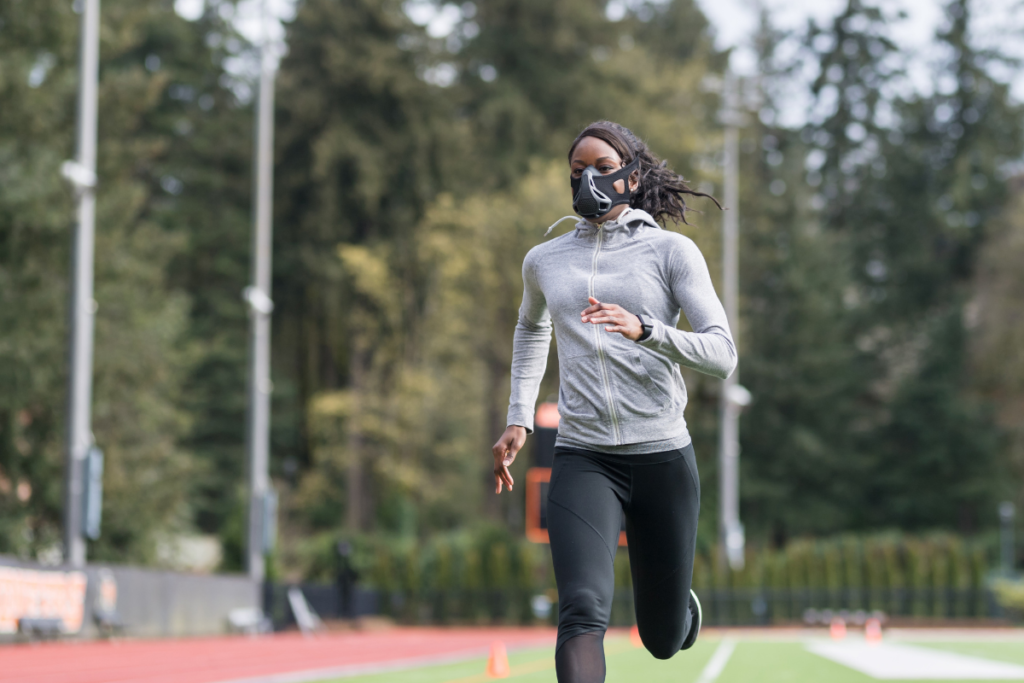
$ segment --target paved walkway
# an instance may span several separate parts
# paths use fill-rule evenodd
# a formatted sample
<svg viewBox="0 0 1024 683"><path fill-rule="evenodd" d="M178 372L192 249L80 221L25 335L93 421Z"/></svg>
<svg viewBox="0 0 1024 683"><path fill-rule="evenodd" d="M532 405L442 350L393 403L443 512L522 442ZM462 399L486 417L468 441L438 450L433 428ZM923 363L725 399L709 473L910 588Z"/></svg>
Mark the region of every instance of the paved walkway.
<svg viewBox="0 0 1024 683"><path fill-rule="evenodd" d="M294 683L338 676L388 671L486 656L492 641L501 640L509 649L554 645L555 629L513 628L435 629L395 628L380 631L325 634L307 638L294 634L162 640L127 640L31 644L0 647L0 680L7 683Z"/></svg>

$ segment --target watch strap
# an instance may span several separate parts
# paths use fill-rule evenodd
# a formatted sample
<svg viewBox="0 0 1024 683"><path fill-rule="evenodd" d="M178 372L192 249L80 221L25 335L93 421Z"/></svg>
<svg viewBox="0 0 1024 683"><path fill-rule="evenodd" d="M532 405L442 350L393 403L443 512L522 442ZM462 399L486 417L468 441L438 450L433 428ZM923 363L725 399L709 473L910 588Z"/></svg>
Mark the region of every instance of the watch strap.
<svg viewBox="0 0 1024 683"><path fill-rule="evenodd" d="M638 340L639 341L643 341L650 337L653 332L653 325L644 320L641 314L636 314L640 322L642 329L642 333Z"/></svg>

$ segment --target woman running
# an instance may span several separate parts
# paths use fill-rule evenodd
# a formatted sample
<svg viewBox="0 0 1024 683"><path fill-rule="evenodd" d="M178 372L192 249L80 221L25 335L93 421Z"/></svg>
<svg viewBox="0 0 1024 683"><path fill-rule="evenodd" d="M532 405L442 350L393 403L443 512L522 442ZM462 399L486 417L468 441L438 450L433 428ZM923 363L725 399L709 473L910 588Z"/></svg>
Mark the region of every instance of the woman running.
<svg viewBox="0 0 1024 683"><path fill-rule="evenodd" d="M549 491L547 520L559 602L556 671L559 683L598 683L606 680L603 638L609 622L614 586L614 558L624 513L638 629L645 647L657 658L666 659L694 644L701 625L701 605L690 588L699 508L699 478L684 415L686 391L679 365L725 379L738 360L726 315L713 287L704 258L692 239L660 228L658 221L686 222L684 195L710 196L692 189L627 128L604 120L586 127L569 149L574 210L582 217L573 231L531 249L523 264L524 296L514 337L510 407L505 431L493 447L496 493L514 484L508 468L533 428L534 412L553 328L557 336L560 377L558 434ZM694 332L675 329L682 310Z"/></svg>

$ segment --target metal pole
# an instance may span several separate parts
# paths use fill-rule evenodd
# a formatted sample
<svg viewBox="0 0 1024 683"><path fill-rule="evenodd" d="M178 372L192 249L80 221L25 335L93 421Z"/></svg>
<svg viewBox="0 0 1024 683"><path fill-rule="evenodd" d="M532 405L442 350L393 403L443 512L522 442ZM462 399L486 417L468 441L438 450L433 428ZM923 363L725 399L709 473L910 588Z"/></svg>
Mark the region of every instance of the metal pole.
<svg viewBox="0 0 1024 683"><path fill-rule="evenodd" d="M84 462L92 442L91 425L91 407L94 316L97 306L93 297L95 222L95 205L99 40L99 0L83 0L81 6L76 160L63 163L62 174L71 181L76 193L76 209L69 318L70 334L64 513L64 562L73 567L83 567L86 560L86 546L83 534L83 498Z"/></svg>
<svg viewBox="0 0 1024 683"><path fill-rule="evenodd" d="M270 297L271 286L273 123L275 65L266 39L262 45L257 107L254 204L255 224L253 239L252 286L247 288L244 295L249 305L251 326L249 385L249 404L247 444L249 469L249 498L247 554L246 563L249 576L255 581L263 581L265 572L264 557L266 550L264 537L265 507L269 484L269 457L270 397L272 386L270 376L270 317L274 306Z"/></svg>
<svg viewBox="0 0 1024 683"><path fill-rule="evenodd" d="M720 545L731 568L735 570L742 569L744 562L744 533L739 517L739 451L738 422L741 405L736 399L737 393L743 391L738 384L738 370L723 382L720 401L720 432L719 455L720 479ZM727 210L723 213L723 300L733 337L738 346L739 323L738 312L739 156L739 139L738 84L736 78L730 74L726 79L724 91L725 109L723 119L726 125L725 135L724 201Z"/></svg>

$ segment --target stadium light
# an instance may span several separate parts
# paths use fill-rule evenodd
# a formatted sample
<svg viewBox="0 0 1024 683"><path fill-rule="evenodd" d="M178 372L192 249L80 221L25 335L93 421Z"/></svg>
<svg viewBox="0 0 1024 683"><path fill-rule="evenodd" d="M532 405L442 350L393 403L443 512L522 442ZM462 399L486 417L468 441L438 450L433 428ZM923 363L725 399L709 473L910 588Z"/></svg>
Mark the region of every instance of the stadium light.
<svg viewBox="0 0 1024 683"><path fill-rule="evenodd" d="M263 38L260 53L259 85L256 106L257 121L255 147L254 220L252 274L252 286L245 289L243 296L248 304L250 316L249 398L246 442L249 468L249 494L246 566L249 576L258 583L265 579L265 556L273 544L272 536L276 531L276 497L269 485L270 396L272 389L270 374L270 325L273 302L270 296L271 287L274 87L276 64L267 30L266 1L262 10Z"/></svg>
<svg viewBox="0 0 1024 683"><path fill-rule="evenodd" d="M720 545L730 568L737 572L744 567L745 535L739 512L739 416L742 408L751 401L751 393L739 385L739 368L729 377L723 380L720 402L719 467L720 500L719 527ZM739 328L738 305L739 164L739 128L745 121L739 109L739 84L736 76L730 73L720 87L725 106L719 116L725 127L724 203L727 210L723 213L723 302L734 340L738 348Z"/></svg>
<svg viewBox="0 0 1024 683"><path fill-rule="evenodd" d="M94 333L94 318L97 304L93 297L95 234L95 198L97 141L99 34L100 0L81 0L78 97L76 131L76 159L62 164L61 172L70 182L74 190L76 203L70 309L70 343L68 385L68 408L66 418L66 454L64 504L64 562L73 567L84 567L86 559L84 482L87 456L94 445L91 428L91 411ZM94 529L98 536L98 518Z"/></svg>

